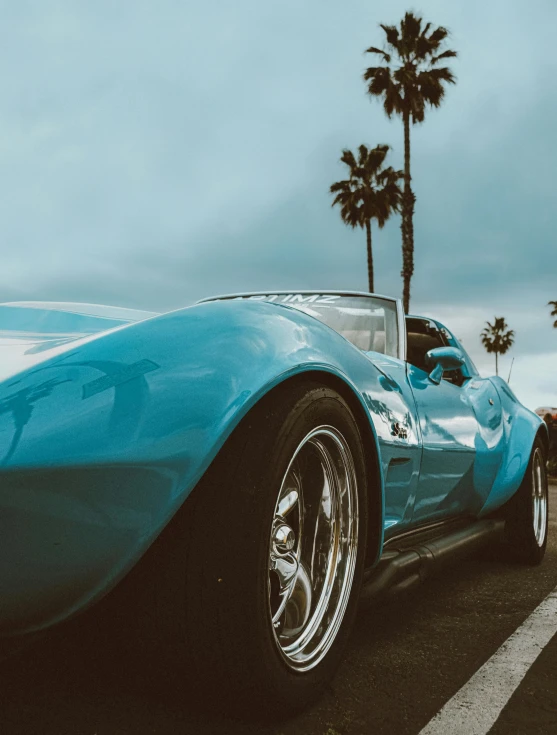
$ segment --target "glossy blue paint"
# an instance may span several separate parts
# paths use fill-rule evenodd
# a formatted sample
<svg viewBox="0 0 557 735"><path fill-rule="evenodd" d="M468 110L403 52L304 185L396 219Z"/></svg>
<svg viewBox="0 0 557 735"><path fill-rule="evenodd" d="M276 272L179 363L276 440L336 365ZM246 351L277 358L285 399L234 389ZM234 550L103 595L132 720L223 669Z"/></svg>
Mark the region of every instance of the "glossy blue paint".
<svg viewBox="0 0 557 735"><path fill-rule="evenodd" d="M472 408L466 400L460 387L443 380L438 383L432 382L428 373L408 363L407 370L408 379L413 391L418 415L423 449L415 508L413 516L414 523L437 520L468 513L473 503L474 486L472 477L477 423Z"/></svg>
<svg viewBox="0 0 557 735"><path fill-rule="evenodd" d="M483 506L480 512L482 516L487 514L503 504L510 499L521 483L526 471L534 441L539 432L545 433L547 439L547 427L540 417L526 408L521 404L505 381L499 377L492 377L489 382L495 387L500 399L502 421L501 422L503 436L497 449L501 454L501 462Z"/></svg>
<svg viewBox="0 0 557 735"><path fill-rule="evenodd" d="M40 337L23 338L20 332L6 329L14 314L0 324L3 331L1 350L12 357L3 365L0 401L0 581L3 592L0 625L5 630L34 630L64 618L101 596L134 564L187 497L234 427L263 394L285 379L304 371L323 371L337 376L353 389L374 428L383 474L387 474L392 458L409 453L407 445L390 434L392 421L406 422L413 432L412 414L407 387L398 392L367 356L321 322L292 309L259 302L210 302L81 338L78 334L49 346L50 332L38 353Z"/></svg>
<svg viewBox="0 0 557 735"><path fill-rule="evenodd" d="M426 359L433 369L429 376L430 381L434 383L439 384L443 376L444 371L462 368L465 361L462 353L457 347L441 347L430 350L426 355Z"/></svg>
<svg viewBox="0 0 557 735"><path fill-rule="evenodd" d="M464 357L463 373L468 379L452 395L459 395L462 405L457 404L454 413L447 411L442 429L448 428L467 449L473 449L473 466L466 471L466 461L460 469L450 460L447 464L448 454L437 464L434 457L431 463L433 469L428 478L427 463L423 463L420 478L422 487L413 521L417 522L419 518L428 519L436 516L470 514L484 516L502 506L517 490L524 476L536 435L540 432L547 434L547 428L540 418L521 404L505 381L498 377L481 378L473 362L461 344L446 326L437 320L431 320L442 331L448 344L457 349ZM425 401L420 414L420 423L425 430L422 438L424 445L424 458L428 457L428 442L440 448L439 424L430 414L440 396L428 391L433 402ZM408 365L409 377L417 375L419 384L421 370ZM476 422L473 438L468 407L472 409ZM451 493L443 494L458 477L459 471L463 474ZM440 493L435 493L434 488L439 484L445 489ZM415 390L414 394L419 405L421 392ZM447 512L449 501L454 511ZM423 497L430 507L425 509Z"/></svg>
<svg viewBox="0 0 557 735"><path fill-rule="evenodd" d="M443 333L449 345L457 348L464 358L463 374L468 377L479 376L478 371L470 357L464 348L448 328L443 324L436 320L432 320Z"/></svg>
<svg viewBox="0 0 557 735"><path fill-rule="evenodd" d="M467 375L472 378L464 386L478 422L478 434L476 440L476 456L474 470L474 485L477 497L483 501L482 507L472 510L482 517L503 505L515 493L523 479L536 435L541 431L548 438L547 428L542 419L520 403L507 383L498 376L482 379L467 352L447 327L437 321L438 327L446 332L449 344L459 349L464 354Z"/></svg>
<svg viewBox="0 0 557 735"><path fill-rule="evenodd" d="M211 301L163 315L90 306L33 304L0 306L0 629L5 634L38 630L64 619L100 598L133 566L186 499L234 428L263 395L280 383L302 372L324 372L341 380L353 391L370 423L381 470L381 485L370 489L381 497L383 523L377 531L379 555L383 538L428 520L468 512L485 513L503 503L518 488L541 419L523 408L501 380L480 381L481 389L431 383L427 374L393 357L361 351L321 322L291 307L256 301ZM484 405L493 395L499 398L493 409Z"/></svg>
<svg viewBox="0 0 557 735"><path fill-rule="evenodd" d="M507 439L504 430L504 424L500 397L492 381L488 379L482 379L476 376L466 383L463 387L463 392L475 415L478 425L478 429L475 440L475 452L473 484L478 502L473 507L474 513L479 512L486 502L492 490L496 476L502 466Z"/></svg>
<svg viewBox="0 0 557 735"><path fill-rule="evenodd" d="M367 353L369 358L382 374L378 381L384 390L393 394L388 401L383 398L379 400L371 396L368 397L370 412L376 427L380 433L384 473L385 517L384 522L385 540L411 527L416 497L422 452L419 424L416 415L413 394L406 375L406 362L375 353ZM398 436L393 432L393 428L397 422L403 430Z"/></svg>

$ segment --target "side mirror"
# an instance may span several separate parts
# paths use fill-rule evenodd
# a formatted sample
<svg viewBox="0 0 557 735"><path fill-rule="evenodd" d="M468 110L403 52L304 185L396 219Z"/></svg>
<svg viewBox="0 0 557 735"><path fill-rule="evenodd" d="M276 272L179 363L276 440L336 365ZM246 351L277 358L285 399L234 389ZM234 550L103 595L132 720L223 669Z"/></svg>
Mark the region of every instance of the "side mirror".
<svg viewBox="0 0 557 735"><path fill-rule="evenodd" d="M434 368L429 375L429 379L435 384L439 384L443 376L444 371L458 369L462 367L465 363L465 359L462 353L458 348L447 346L431 349L426 355L426 363Z"/></svg>

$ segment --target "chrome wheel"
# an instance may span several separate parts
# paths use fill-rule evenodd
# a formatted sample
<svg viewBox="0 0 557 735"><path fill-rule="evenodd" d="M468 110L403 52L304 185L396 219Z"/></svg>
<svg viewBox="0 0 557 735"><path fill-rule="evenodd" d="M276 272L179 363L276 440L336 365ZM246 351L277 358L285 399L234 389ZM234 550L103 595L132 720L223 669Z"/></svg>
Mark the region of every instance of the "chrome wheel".
<svg viewBox="0 0 557 735"><path fill-rule="evenodd" d="M275 642L286 664L297 671L306 671L314 667L323 659L336 637L350 597L357 555L358 537L358 499L355 468L349 446L342 434L332 426L320 426L309 433L298 446L284 476L276 502L270 537L269 568L269 611Z"/></svg>
<svg viewBox="0 0 557 735"><path fill-rule="evenodd" d="M543 546L545 540L547 525L547 511L548 507L547 488L543 455L539 448L535 450L532 463L532 496L533 524L535 540L539 547Z"/></svg>

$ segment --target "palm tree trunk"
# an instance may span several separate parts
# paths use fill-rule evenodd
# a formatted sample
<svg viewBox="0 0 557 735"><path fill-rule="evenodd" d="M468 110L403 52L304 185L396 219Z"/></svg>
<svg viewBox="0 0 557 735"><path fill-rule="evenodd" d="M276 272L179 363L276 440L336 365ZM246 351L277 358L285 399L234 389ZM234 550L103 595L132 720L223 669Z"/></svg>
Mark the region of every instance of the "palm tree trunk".
<svg viewBox="0 0 557 735"><path fill-rule="evenodd" d="M370 293L374 293L374 274L373 265L372 244L371 227L371 223L369 219L366 222L367 254L368 280L369 291Z"/></svg>
<svg viewBox="0 0 557 735"><path fill-rule="evenodd" d="M496 370L496 376L498 376L498 352L495 352Z"/></svg>
<svg viewBox="0 0 557 735"><path fill-rule="evenodd" d="M410 111L406 109L403 114L404 132L404 188L402 200L402 220L401 224L402 236L402 254L403 304L405 313L409 313L410 303L410 284L414 269L413 262L414 245L413 226L413 215L415 198L411 188L410 159Z"/></svg>

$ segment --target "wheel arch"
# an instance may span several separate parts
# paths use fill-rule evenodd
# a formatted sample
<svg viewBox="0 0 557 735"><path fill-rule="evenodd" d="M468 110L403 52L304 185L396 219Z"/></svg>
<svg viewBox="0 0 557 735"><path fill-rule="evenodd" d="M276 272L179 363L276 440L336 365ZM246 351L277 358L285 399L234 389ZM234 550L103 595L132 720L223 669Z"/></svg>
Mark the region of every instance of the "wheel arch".
<svg viewBox="0 0 557 735"><path fill-rule="evenodd" d="M534 441L539 438L542 443L544 451L544 454L546 461L549 454L550 443L549 436L549 432L547 426L544 421L538 429Z"/></svg>
<svg viewBox="0 0 557 735"><path fill-rule="evenodd" d="M500 378L490 378L496 388L501 399L505 427L506 447L500 467L486 502L480 513L484 516L503 507L517 492L525 475L535 442L539 439L542 443L546 457L549 449L549 435L547 427L541 418L521 404L505 382Z"/></svg>
<svg viewBox="0 0 557 735"><path fill-rule="evenodd" d="M280 390L285 390L290 386L306 382L317 382L336 391L344 398L355 418L361 435L367 476L368 532L366 542L366 567L372 566L377 560L381 552L383 537L383 511L384 507L383 488L383 481L377 436L372 420L362 398L354 387L337 374L322 370L307 370L289 377L271 388L264 396L270 397Z"/></svg>
<svg viewBox="0 0 557 735"><path fill-rule="evenodd" d="M371 395L381 374L363 353L316 319L302 313L255 302L234 305L214 302L156 317L87 339L79 349L79 362L72 348L18 374L19 389L41 388L47 368L58 388L41 399L40 410L34 411L8 464L1 469L0 511L16 498L26 533L2 538L1 551L18 559L22 582L18 576L0 577L0 584L14 583L9 610L2 610L0 626L17 633L43 629L72 616L100 599L136 565L180 509L242 419L270 392L292 380L315 380L340 392L353 412L362 436L369 479L370 534L368 540L368 561L373 564L381 549L383 525L383 471ZM2 427L14 432L10 413L4 413ZM34 583L37 578L45 582L39 591ZM63 570L65 583L58 583Z"/></svg>

